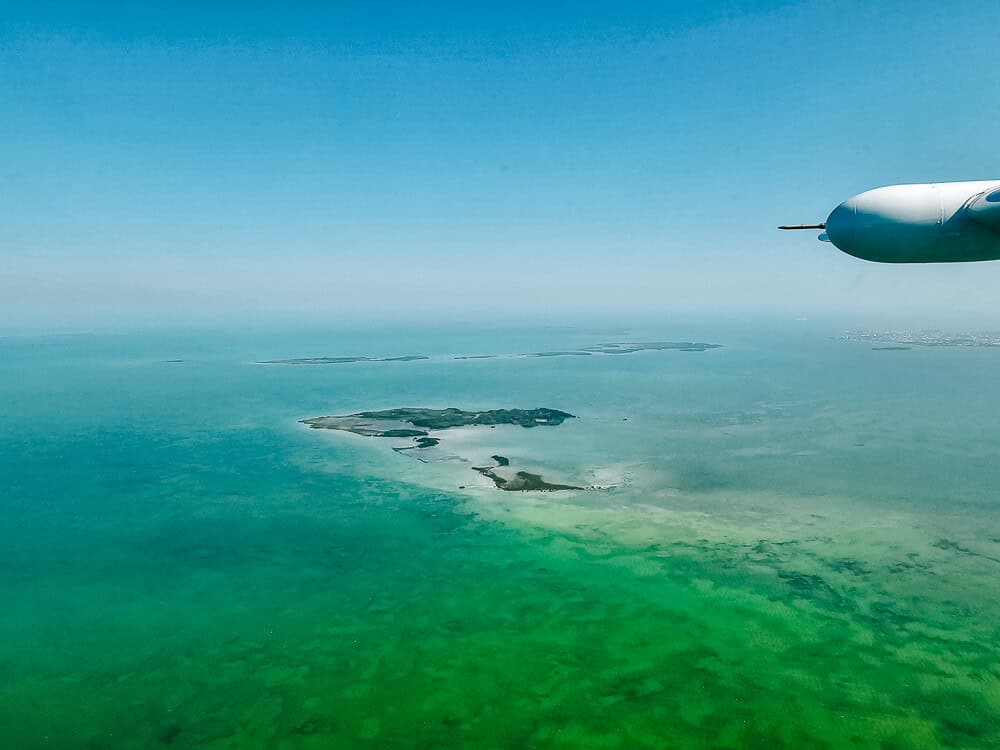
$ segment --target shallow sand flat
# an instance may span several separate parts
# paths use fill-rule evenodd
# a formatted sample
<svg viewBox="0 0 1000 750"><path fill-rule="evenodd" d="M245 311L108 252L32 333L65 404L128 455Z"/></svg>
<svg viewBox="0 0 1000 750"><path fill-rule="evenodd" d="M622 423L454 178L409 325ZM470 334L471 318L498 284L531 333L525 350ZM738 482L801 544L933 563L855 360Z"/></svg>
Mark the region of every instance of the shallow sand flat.
<svg viewBox="0 0 1000 750"><path fill-rule="evenodd" d="M546 482L578 486L584 489L597 485L602 487L625 481L619 468L581 463L572 453L572 443L580 428L574 423L566 422L557 432L527 431L513 426L499 426L494 429L477 427L451 429L442 434L442 443L435 449L419 452L420 459L442 462L433 476L429 474L419 483L450 491L467 484L465 472L472 467L488 467L497 464L493 457L500 454L510 462L510 466L499 472L502 477L522 470L542 476ZM572 490L563 490L560 492L579 492Z"/></svg>
<svg viewBox="0 0 1000 750"><path fill-rule="evenodd" d="M373 440L375 449L390 449L397 454L424 464L438 464L437 471L417 480L422 486L436 486L448 491L483 485L470 479L470 471L488 479L494 488L509 491L579 491L594 483L568 475L565 467L570 463L565 460L549 463L545 457L561 455L553 449L559 439L551 435L553 425L539 422L538 426L550 429L526 429L520 424L470 425L440 429L418 428L424 438L415 438L405 434L408 421L376 419L354 415L341 417L326 417L303 420L308 428L326 432L351 434ZM418 440L433 440L433 444L421 448ZM567 415L568 422L558 425L561 429L576 420ZM581 473L588 477L594 474L593 468ZM535 453L549 451L540 459ZM557 417L563 413L553 412Z"/></svg>

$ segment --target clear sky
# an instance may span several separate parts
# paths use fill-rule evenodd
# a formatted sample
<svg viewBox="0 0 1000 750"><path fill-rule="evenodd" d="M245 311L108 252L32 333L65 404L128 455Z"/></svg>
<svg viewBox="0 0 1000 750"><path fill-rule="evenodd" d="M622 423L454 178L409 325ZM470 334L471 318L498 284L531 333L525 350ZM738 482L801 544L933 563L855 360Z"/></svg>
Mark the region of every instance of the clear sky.
<svg viewBox="0 0 1000 750"><path fill-rule="evenodd" d="M1000 87L996 8L989 3L892 2L568 3L559 4L183 2L0 4L0 327L234 316L482 315L758 308L803 316L829 310L926 311L960 309L1000 323L1000 264L886 268L850 258L804 234L778 233L778 223L819 221L849 195L885 183L1000 178Z"/></svg>

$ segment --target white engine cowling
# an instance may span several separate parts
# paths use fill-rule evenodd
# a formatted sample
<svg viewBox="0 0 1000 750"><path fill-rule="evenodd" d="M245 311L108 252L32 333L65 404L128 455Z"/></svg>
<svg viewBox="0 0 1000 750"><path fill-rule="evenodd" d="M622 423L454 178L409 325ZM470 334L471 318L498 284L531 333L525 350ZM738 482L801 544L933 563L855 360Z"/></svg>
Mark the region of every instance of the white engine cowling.
<svg viewBox="0 0 1000 750"><path fill-rule="evenodd" d="M1000 181L978 181L930 184L896 185L874 189L850 198L835 209L826 221L826 235L835 246L853 256L873 261L897 263L958 262L1000 259Z"/></svg>

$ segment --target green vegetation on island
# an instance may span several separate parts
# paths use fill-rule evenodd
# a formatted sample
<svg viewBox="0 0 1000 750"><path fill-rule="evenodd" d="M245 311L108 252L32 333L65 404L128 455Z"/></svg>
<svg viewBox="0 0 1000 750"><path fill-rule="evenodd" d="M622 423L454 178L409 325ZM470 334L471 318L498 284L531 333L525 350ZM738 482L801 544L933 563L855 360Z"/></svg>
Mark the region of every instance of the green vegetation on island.
<svg viewBox="0 0 1000 750"><path fill-rule="evenodd" d="M420 408L397 408L377 411L365 411L343 416L328 416L309 419L302 422L313 428L338 429L369 436L393 437L398 435L385 435L386 428L380 428L376 423L399 422L430 430L442 430L455 427L470 426L518 425L527 428L539 426L556 426L575 416L559 410L547 408L523 409L504 409L469 411L453 408L438 409Z"/></svg>
<svg viewBox="0 0 1000 750"><path fill-rule="evenodd" d="M493 459L497 465L492 467L473 467L474 471L492 480L497 488L506 491L545 491L568 490L579 490L584 488L577 486L546 482L541 475L523 471L502 471L510 466L509 458L499 455L493 455Z"/></svg>
<svg viewBox="0 0 1000 750"><path fill-rule="evenodd" d="M368 437L413 438L413 445L393 448L398 453L436 447L440 442L440 438L429 436L427 430L445 430L458 427L511 425L529 428L540 426L557 426L576 416L563 411L547 408L523 409L504 409L469 411L458 409L399 408L377 411L364 411L347 415L318 417L301 421L312 429L332 429ZM498 488L506 491L555 490L583 489L575 485L548 483L540 475L513 469L509 458L495 453L492 458L496 465L491 467L473 467L475 471L491 479Z"/></svg>

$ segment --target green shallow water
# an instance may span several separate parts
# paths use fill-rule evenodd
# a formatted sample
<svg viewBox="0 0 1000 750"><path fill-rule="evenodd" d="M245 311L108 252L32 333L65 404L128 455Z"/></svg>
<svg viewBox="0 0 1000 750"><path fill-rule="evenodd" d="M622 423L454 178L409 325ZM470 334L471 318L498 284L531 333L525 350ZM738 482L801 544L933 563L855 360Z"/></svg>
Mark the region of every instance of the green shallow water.
<svg viewBox="0 0 1000 750"><path fill-rule="evenodd" d="M628 357L376 363L300 368L260 368L253 360L289 356L483 353L482 338L457 333L350 335L19 338L3 340L2 472L4 525L0 531L0 735L6 748L453 748L510 748L986 748L1000 746L999 547L994 460L1000 400L989 386L1000 355L989 351L870 353L811 332L784 337L720 329L711 336L691 329L643 336L642 340L694 337L726 344L727 350ZM553 406L581 415L568 432L529 430L520 444L537 462L571 471L621 464L631 483L609 491L568 496L458 490L453 468L418 464L367 440L331 440L296 427L297 418L403 405ZM596 333L569 331L492 332L488 352L544 351L601 342Z"/></svg>

